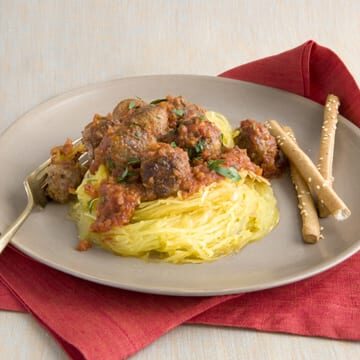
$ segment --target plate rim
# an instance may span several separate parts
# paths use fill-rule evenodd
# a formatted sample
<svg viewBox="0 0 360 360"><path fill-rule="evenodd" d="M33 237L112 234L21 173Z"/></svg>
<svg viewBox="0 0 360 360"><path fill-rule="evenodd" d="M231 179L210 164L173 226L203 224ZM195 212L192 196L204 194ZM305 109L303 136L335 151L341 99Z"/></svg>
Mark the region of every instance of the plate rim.
<svg viewBox="0 0 360 360"><path fill-rule="evenodd" d="M223 295L245 293L273 288L293 283L304 280L328 270L336 266L350 257L360 250L360 240L333 257L296 275L289 275L267 284L258 284L250 286L242 286L241 289L234 287L226 288L221 290L197 289L177 288L166 286L159 287L149 286L137 286L130 283L125 283L119 284L113 281L96 277L79 271L70 269L52 261L45 259L31 250L18 243L15 237L11 245L31 258L54 269L81 279L104 285L127 290L153 294L179 296L206 296ZM292 93L281 89L246 81L216 76L188 74L151 74L147 75L125 76L109 80L97 82L74 88L49 98L31 108L31 109L23 114L0 133L0 141L24 122L26 119L55 106L59 106L69 99L96 91L101 88L105 88L123 80L137 80L145 78L173 77L192 78L196 79L201 78L205 79L231 83L243 83L247 86L258 88L264 88L290 96L304 103L312 103L318 106L322 106L322 104L297 94ZM353 132L360 137L360 128L343 116L339 114L339 121Z"/></svg>

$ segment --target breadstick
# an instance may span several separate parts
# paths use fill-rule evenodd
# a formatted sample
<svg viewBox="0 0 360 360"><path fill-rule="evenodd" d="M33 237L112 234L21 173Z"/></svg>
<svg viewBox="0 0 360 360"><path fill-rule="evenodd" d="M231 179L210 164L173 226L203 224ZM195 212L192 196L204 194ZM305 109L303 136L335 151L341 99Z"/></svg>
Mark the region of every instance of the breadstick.
<svg viewBox="0 0 360 360"><path fill-rule="evenodd" d="M269 120L266 125L271 133L275 138L278 144L281 149L288 158L295 166L309 187L317 196L320 202L324 204L329 210L332 215L338 220L344 220L350 216L351 212L345 204L330 186L320 173L311 160L290 137L275 120Z"/></svg>
<svg viewBox="0 0 360 360"><path fill-rule="evenodd" d="M335 143L335 134L338 117L337 119L339 105L340 105L339 99L337 96L329 94L327 97L326 102L324 109L324 118L321 135L320 152L318 163L318 168L321 174L328 182L330 187L332 186L333 180L332 170L333 160L334 147ZM322 204L318 202L319 213L320 217L327 217L330 213L328 209Z"/></svg>
<svg viewBox="0 0 360 360"><path fill-rule="evenodd" d="M291 161L290 166L291 178L297 193L299 211L302 219L302 234L304 242L309 243L316 243L321 237L320 230L320 226L318 216L315 205L308 186L299 173ZM291 128L285 126L284 129L289 136L296 142L294 134Z"/></svg>

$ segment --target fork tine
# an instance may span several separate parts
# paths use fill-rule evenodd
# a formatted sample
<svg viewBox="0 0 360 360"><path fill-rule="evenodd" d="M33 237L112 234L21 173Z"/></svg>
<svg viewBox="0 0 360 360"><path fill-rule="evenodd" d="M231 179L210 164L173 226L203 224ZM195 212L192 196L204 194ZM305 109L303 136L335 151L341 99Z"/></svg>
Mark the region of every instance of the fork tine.
<svg viewBox="0 0 360 360"><path fill-rule="evenodd" d="M24 185L28 200L27 205L23 211L15 221L10 226L2 236L0 233L0 254L5 247L9 243L16 232L27 218L33 209L34 205L39 205L44 208L48 201L46 196L44 188L46 184L47 168L51 163L51 159L48 159L37 168L28 175L24 181ZM79 160L82 165L85 165L88 161L87 157L84 153ZM82 138L74 140L73 145L79 144L82 140Z"/></svg>

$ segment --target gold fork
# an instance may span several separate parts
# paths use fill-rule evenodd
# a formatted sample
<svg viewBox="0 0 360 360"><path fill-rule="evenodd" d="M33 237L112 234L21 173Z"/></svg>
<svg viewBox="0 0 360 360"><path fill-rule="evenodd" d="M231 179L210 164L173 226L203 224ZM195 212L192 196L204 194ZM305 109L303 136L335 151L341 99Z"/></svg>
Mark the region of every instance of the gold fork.
<svg viewBox="0 0 360 360"><path fill-rule="evenodd" d="M0 236L0 254L7 245L24 222L28 217L35 206L45 207L48 201L44 191L45 182L47 175L47 169L51 163L51 159L48 159L26 177L23 184L24 185L27 197L27 204L24 210L18 217L8 228L2 236ZM82 141L82 137L73 142L73 146L78 144ZM79 160L84 165L87 160L84 161L83 155Z"/></svg>

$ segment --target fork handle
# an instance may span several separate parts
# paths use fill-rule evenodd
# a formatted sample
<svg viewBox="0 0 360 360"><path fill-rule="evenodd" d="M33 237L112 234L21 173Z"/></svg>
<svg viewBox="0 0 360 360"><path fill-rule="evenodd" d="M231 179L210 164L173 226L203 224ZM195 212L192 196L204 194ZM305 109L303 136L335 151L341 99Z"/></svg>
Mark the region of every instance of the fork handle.
<svg viewBox="0 0 360 360"><path fill-rule="evenodd" d="M22 213L18 216L18 217L9 227L1 237L0 235L0 254L1 254L3 250L11 240L17 231L30 214L34 206L34 202L33 198L29 189L25 183L25 187L28 197L28 201L26 206Z"/></svg>

